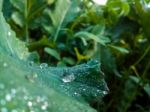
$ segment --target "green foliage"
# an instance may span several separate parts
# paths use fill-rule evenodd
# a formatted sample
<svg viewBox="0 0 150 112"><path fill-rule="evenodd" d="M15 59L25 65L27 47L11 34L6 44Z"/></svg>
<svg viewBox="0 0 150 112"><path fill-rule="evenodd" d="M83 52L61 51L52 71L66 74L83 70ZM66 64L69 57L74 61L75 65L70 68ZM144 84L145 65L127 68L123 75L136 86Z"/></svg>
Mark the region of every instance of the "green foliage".
<svg viewBox="0 0 150 112"><path fill-rule="evenodd" d="M6 106L3 107L2 103L0 107L1 110L5 109L12 110L14 109L18 111L29 111L30 109L36 111L53 111L51 112L62 111L67 112L72 111L76 112L77 111L82 111L95 112L95 110L89 107L85 101L90 101L94 98L101 97L106 94L108 90L105 81L103 80L103 76L100 76L99 67L100 67L99 63L95 61L91 61L86 64L79 65L71 68L63 67L50 67L45 63L43 63L39 66L33 62L28 60L29 54L26 47L23 45L26 45L15 37L15 32L11 31L9 25L5 21L3 17L2 13L0 13L0 23L1 25L0 30L1 34L0 43L0 77L1 81L0 84L0 88L4 91L0 93L0 97L5 103L6 101ZM36 101L40 99L42 101Z"/></svg>
<svg viewBox="0 0 150 112"><path fill-rule="evenodd" d="M150 111L149 103L150 104L149 92L150 88L150 79L149 75L150 71L150 64L149 60L150 54L150 32L149 23L150 13L149 0L108 0L106 5L99 5L90 0L30 0L32 1L26 0L23 1L19 0L3 0L3 6L2 10L7 21L20 39L25 42L20 42L16 37L14 33L10 31L12 36L10 39L4 38L0 38L0 44L2 52L7 52L6 54L14 55L15 59L11 57L3 55L8 62L10 64L15 63L11 66L19 66L21 71L17 71L21 74L28 71L31 75L31 70L39 76L33 85L33 89L35 86L35 91L41 89L38 84L44 85L43 94L48 95L45 91L51 93L50 90L54 91L54 93L59 95L57 104L65 104L61 99L66 98L68 102L74 102L81 103L76 107L82 111L79 106L89 109L89 107L85 101L95 108L99 112L104 112L108 111L115 112L125 112L127 111L146 112ZM97 96L101 96L102 94L95 92L97 91L106 89L102 74L104 73L110 90L109 94L105 96L103 101L99 101ZM58 68L47 67L41 72L37 71L41 68L37 64L44 63L53 66L58 66ZM99 66L98 62L92 61L88 61L95 58L100 61L102 70L101 73L101 77L97 75ZM60 88L60 84L68 78L72 80L65 85L64 89ZM8 33L3 34L7 29L3 28L0 32L0 36L9 38ZM30 63L31 59L35 63L30 68L26 62L28 60ZM62 106L61 108L65 108L65 107L73 109L72 105L67 104ZM87 91L80 91L81 86L85 87ZM28 88L32 89L29 82L33 83L33 80L29 80L28 84L29 84ZM77 66L65 69L64 66L73 66L78 65ZM26 79L21 78L19 84L21 84ZM52 77L45 75L48 71ZM56 98L53 93L50 99ZM1 27L8 26L3 23L2 22ZM75 91L81 92L79 97ZM88 62L89 63L85 64L77 65L84 62ZM16 73L16 77L22 77L17 75L17 72L11 71ZM28 52L25 46L32 52ZM29 67L24 67L21 63L22 63ZM71 74L75 72L75 77ZM30 79L30 76L25 78ZM42 65L46 66L48 65L42 64ZM82 70L78 69L82 67ZM56 81L58 83L52 83ZM2 69L3 61L2 61Z"/></svg>

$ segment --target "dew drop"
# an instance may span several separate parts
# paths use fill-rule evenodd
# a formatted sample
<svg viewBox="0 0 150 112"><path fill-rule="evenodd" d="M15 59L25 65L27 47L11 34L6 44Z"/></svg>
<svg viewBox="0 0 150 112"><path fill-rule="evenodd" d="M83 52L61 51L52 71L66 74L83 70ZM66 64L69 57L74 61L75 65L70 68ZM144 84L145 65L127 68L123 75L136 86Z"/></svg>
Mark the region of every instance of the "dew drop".
<svg viewBox="0 0 150 112"><path fill-rule="evenodd" d="M8 36L11 36L11 32L8 32Z"/></svg>
<svg viewBox="0 0 150 112"><path fill-rule="evenodd" d="M8 93L5 97L6 101L8 101L8 102L12 100L12 96L9 94Z"/></svg>
<svg viewBox="0 0 150 112"><path fill-rule="evenodd" d="M76 95L79 93L75 92L73 93Z"/></svg>
<svg viewBox="0 0 150 112"><path fill-rule="evenodd" d="M103 91L104 96L105 95L109 93L107 91Z"/></svg>
<svg viewBox="0 0 150 112"><path fill-rule="evenodd" d="M8 65L5 61L3 64L3 67L7 67Z"/></svg>
<svg viewBox="0 0 150 112"><path fill-rule="evenodd" d="M37 96L36 101L38 103L42 102L41 101L41 100L40 96Z"/></svg>
<svg viewBox="0 0 150 112"><path fill-rule="evenodd" d="M25 95L24 98L24 100L28 100L28 96Z"/></svg>
<svg viewBox="0 0 150 112"><path fill-rule="evenodd" d="M87 90L85 89L84 87L83 91Z"/></svg>
<svg viewBox="0 0 150 112"><path fill-rule="evenodd" d="M11 94L15 95L16 93L16 89L12 88L11 90Z"/></svg>
<svg viewBox="0 0 150 112"><path fill-rule="evenodd" d="M75 80L75 78L74 74L72 74L67 76L66 76L62 78L62 81L65 83L71 82Z"/></svg>
<svg viewBox="0 0 150 112"><path fill-rule="evenodd" d="M44 103L41 107L42 110L46 110L48 106L48 104L49 103L45 102Z"/></svg>
<svg viewBox="0 0 150 112"><path fill-rule="evenodd" d="M25 76L27 80L28 80L33 83L36 79L38 77L37 73L33 73Z"/></svg>
<svg viewBox="0 0 150 112"><path fill-rule="evenodd" d="M28 101L27 105L30 107L32 107L32 102L30 101Z"/></svg>
<svg viewBox="0 0 150 112"><path fill-rule="evenodd" d="M0 102L1 105L5 105L6 103L7 102L3 99L1 99Z"/></svg>
<svg viewBox="0 0 150 112"><path fill-rule="evenodd" d="M40 66L41 69L47 68L48 66L48 64L46 63L42 63Z"/></svg>
<svg viewBox="0 0 150 112"><path fill-rule="evenodd" d="M18 112L18 111L14 109L10 112Z"/></svg>

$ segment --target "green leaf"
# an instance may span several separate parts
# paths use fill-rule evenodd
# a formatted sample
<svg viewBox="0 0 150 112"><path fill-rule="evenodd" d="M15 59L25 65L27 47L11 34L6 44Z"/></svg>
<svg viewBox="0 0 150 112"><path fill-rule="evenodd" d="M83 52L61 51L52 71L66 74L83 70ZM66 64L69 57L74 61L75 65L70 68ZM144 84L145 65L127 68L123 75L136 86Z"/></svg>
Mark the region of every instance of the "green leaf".
<svg viewBox="0 0 150 112"><path fill-rule="evenodd" d="M147 83L144 87L145 92L150 96L150 85L148 84Z"/></svg>
<svg viewBox="0 0 150 112"><path fill-rule="evenodd" d="M96 61L91 61L86 64L79 65L74 67L50 67L45 63L41 64L40 66L31 61L27 61L30 54L25 46L25 44L17 39L16 38L14 32L10 30L9 26L6 22L1 12L0 13L0 26L1 24L0 31L1 36L0 39L0 91L4 91L0 93L0 99L4 99L6 103L5 108L11 111L15 108L15 110L20 111L34 111L39 112L43 111L58 112L84 112L82 111L91 112L97 112L90 107L86 101L90 101L98 97L102 97L107 93L108 89L106 84L103 78L103 75L99 72L100 64ZM0 103L0 109L2 109L2 103Z"/></svg>
<svg viewBox="0 0 150 112"><path fill-rule="evenodd" d="M18 12L14 12L12 15L12 19L18 26L23 27L24 25L24 20L25 22L23 15L22 14Z"/></svg>
<svg viewBox="0 0 150 112"><path fill-rule="evenodd" d="M105 46L107 42L108 44L110 42L109 38L102 36L101 35L97 36L91 33L82 31L77 33L73 36L76 37L78 37L87 39L91 39L94 40L94 41L99 43L100 44Z"/></svg>
<svg viewBox="0 0 150 112"><path fill-rule="evenodd" d="M45 47L47 48L44 48L45 53L46 52L57 59L58 60L60 60L60 56L58 52L55 50L51 48Z"/></svg>
<svg viewBox="0 0 150 112"><path fill-rule="evenodd" d="M112 45L108 45L109 47L117 51L118 51L123 54L128 54L130 52L128 50L122 47Z"/></svg>
<svg viewBox="0 0 150 112"><path fill-rule="evenodd" d="M25 43L24 43L20 41L16 38L15 37L15 33L10 30L10 26L7 24L5 22L4 18L3 18L1 13L0 12L1 17L0 15L0 26L1 24L0 31L1 36L0 41L1 43L0 44L1 48L10 55L11 55L22 60L26 60L27 59L29 55L28 50L25 46Z"/></svg>
<svg viewBox="0 0 150 112"><path fill-rule="evenodd" d="M70 22L77 16L79 7L78 6L78 1L74 0L71 1L67 0L57 0L55 10L53 11L48 11L48 13L52 21L53 27L53 31L54 41L56 41L59 35L60 31L64 28L66 24Z"/></svg>

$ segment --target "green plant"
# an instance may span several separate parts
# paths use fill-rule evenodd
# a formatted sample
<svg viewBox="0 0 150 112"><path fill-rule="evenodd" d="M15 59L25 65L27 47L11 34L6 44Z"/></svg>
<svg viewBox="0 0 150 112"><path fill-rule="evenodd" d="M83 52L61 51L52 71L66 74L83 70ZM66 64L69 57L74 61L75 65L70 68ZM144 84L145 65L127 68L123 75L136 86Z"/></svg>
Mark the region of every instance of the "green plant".
<svg viewBox="0 0 150 112"><path fill-rule="evenodd" d="M138 111L136 112L150 111L149 105L150 101L149 97L150 91L149 63L150 51L149 42L150 38L149 27L149 19L150 15L149 4L150 4L149 0L108 0L105 6L98 5L92 0L43 0L34 1L5 0L2 10L7 21L16 33L17 37L25 42L24 45L28 47L29 51L34 53L29 53L26 49L22 54L22 44L19 45L18 49L11 50L10 48L8 52L14 51L19 57L20 55L25 62L28 60L29 62L34 61L34 66L40 65L40 63L45 63L52 66L62 67L63 70L65 66L72 66L86 62L89 63L77 66L85 68L89 64L95 71L94 67L99 66L97 62L87 62L92 59L96 59L100 61L102 70L101 75L104 73L107 82L111 92L102 99L104 100L95 99L97 100L91 100L95 90L99 88L99 79L102 79L96 75L91 75L86 77L77 77L78 81L95 87L97 87L87 94L82 93L82 98L78 97L72 97L79 101L84 98L87 102L98 111L106 112L107 111L115 112ZM59 78L59 75L64 73L56 73L55 70L49 70ZM77 83L73 83L72 90L74 91L75 87L79 88ZM4 48L10 46L5 45L6 40L2 40L1 44L5 46ZM64 90L57 89L58 85L52 86L61 93ZM77 68L73 67L69 70L69 74ZM75 79L73 75L68 75L67 78ZM39 76L43 77L43 73L39 73L35 71ZM86 71L94 74L91 68ZM24 54L29 58L24 60ZM81 82L80 78L85 78ZM21 6L21 10L17 8ZM47 86L47 82L43 84ZM91 91L91 88L86 89ZM20 11L23 9L28 9L26 10ZM33 18L30 18L31 14ZM58 71L62 71L59 68ZM25 77L28 79L31 77ZM93 82L91 84L87 82ZM33 71L35 70L33 66ZM65 78L61 80L62 82ZM65 108L66 104L63 108Z"/></svg>
<svg viewBox="0 0 150 112"><path fill-rule="evenodd" d="M55 112L62 111L67 112L72 111L76 112L77 111L85 111L94 112L95 110L89 107L85 101L90 101L94 98L101 97L106 94L108 90L104 80L102 76L99 76L99 68L100 66L98 62L94 61L90 61L89 63L76 66L71 68L63 67L59 67L57 68L53 67L49 67L45 62L40 65L35 64L29 57L33 54L28 52L27 48L26 48L24 43L19 40L15 37L15 32L11 31L9 25L5 21L3 17L2 13L0 13L0 25L1 23L0 31L1 35L0 42L0 77L1 81L0 84L0 88L3 92L0 93L1 102L5 102L5 104L1 103L0 106L1 111L8 110L8 111L12 110L21 111L51 111Z"/></svg>

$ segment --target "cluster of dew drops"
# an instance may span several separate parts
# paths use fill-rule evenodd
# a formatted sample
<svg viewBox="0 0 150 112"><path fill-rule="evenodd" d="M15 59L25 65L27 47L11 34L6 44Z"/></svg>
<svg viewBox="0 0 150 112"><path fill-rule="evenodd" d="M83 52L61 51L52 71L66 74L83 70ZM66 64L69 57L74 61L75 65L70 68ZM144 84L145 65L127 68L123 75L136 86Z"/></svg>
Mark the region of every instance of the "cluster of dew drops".
<svg viewBox="0 0 150 112"><path fill-rule="evenodd" d="M0 112L28 112L26 111L31 112L36 112L40 111L44 112L48 112L48 107L49 109L50 105L48 102L48 98L45 96L32 96L28 94L28 90L26 88L22 87L16 88L18 89L14 88L6 89L5 85L1 83L0 84L0 91L3 91L1 92L0 93ZM21 106L23 107L18 107Z"/></svg>

